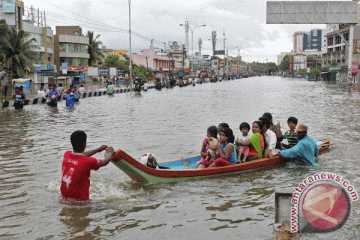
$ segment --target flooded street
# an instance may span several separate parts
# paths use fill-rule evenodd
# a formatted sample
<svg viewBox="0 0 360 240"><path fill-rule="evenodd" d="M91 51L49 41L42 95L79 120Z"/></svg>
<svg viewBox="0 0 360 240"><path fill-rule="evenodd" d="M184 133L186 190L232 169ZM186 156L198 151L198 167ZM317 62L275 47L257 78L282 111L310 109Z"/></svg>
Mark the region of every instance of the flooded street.
<svg viewBox="0 0 360 240"><path fill-rule="evenodd" d="M2 210L0 214L0 238L7 239L193 239L273 239L275 189L295 187L308 176L322 171L339 174L346 179L360 192L360 95L359 90L350 90L347 85L273 77L253 77L251 78L170 89L154 90L137 94L133 92L83 99L71 109L65 107L65 101L60 102L56 109L41 105L28 105L22 110L0 109L0 205ZM159 162L199 153L208 127L227 121L237 137L240 133L239 126L241 122L253 123L265 112L273 113L274 123L280 122L284 133L288 116L294 116L309 127L309 135L314 139L329 138L334 145L317 159L320 166L304 167L292 163L267 169L256 170L233 176L170 184L149 185L136 183L111 163L91 175L90 197L94 202L81 206L71 206L59 202L62 158L65 151L71 150L70 135L75 130L84 130L88 137L87 148L92 149L104 144L122 149L138 160L144 153L152 153ZM304 234L301 239L360 239L360 205L359 201L353 203L349 220L342 228L332 233L322 234ZM96 158L103 158L103 154L96 154Z"/></svg>

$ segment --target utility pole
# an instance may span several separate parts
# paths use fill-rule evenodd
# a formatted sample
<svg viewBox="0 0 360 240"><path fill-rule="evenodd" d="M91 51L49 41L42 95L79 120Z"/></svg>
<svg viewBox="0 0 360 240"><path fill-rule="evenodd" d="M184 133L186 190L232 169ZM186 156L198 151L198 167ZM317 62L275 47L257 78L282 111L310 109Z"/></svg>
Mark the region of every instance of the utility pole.
<svg viewBox="0 0 360 240"><path fill-rule="evenodd" d="M129 6L129 41L130 57L130 82L131 86L133 84L132 79L132 58L131 43L131 0L128 0Z"/></svg>

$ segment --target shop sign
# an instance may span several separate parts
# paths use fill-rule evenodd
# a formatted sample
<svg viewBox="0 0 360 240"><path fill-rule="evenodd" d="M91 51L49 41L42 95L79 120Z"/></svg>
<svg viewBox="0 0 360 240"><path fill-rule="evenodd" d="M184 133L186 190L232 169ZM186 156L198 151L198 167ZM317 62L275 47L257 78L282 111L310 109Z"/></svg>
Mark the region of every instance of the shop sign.
<svg viewBox="0 0 360 240"><path fill-rule="evenodd" d="M70 72L86 72L88 71L88 67L86 66L68 66L67 71Z"/></svg>
<svg viewBox="0 0 360 240"><path fill-rule="evenodd" d="M98 68L98 75L101 76L109 76L110 74L110 69L108 68Z"/></svg>
<svg viewBox="0 0 360 240"><path fill-rule="evenodd" d="M117 68L117 74L115 75L124 77L125 76L125 72L124 69L120 68Z"/></svg>
<svg viewBox="0 0 360 240"><path fill-rule="evenodd" d="M47 65L46 68L47 66L47 70L53 71L54 69L54 65Z"/></svg>
<svg viewBox="0 0 360 240"><path fill-rule="evenodd" d="M352 76L356 76L358 72L358 62L357 61L353 61L352 64Z"/></svg>
<svg viewBox="0 0 360 240"><path fill-rule="evenodd" d="M54 76L54 72L41 72L41 76Z"/></svg>
<svg viewBox="0 0 360 240"><path fill-rule="evenodd" d="M41 67L37 67L35 68L36 72L41 72Z"/></svg>

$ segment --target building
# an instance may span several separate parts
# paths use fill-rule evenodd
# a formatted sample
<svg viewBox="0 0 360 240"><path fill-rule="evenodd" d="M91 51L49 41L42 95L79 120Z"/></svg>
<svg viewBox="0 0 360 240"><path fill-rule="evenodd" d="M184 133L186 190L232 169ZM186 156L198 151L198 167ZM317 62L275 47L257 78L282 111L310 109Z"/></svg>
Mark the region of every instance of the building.
<svg viewBox="0 0 360 240"><path fill-rule="evenodd" d="M2 5L0 5L0 19L5 19L9 27L15 27L16 29L20 29L28 33L29 35L28 39L36 39L32 43L31 50L36 52L38 55L33 64L35 67L35 71L28 69L25 77L33 79L33 83L46 83L51 82L54 76L54 45L53 32L50 27L46 27L42 13L39 17L40 12L33 9L31 9L27 17L27 19L23 20L24 14L24 3L21 1L2 1Z"/></svg>
<svg viewBox="0 0 360 240"><path fill-rule="evenodd" d="M57 26L54 44L55 53L55 57L54 59L58 74L60 74L77 76L81 78L84 78L88 68L88 61L90 57L88 52L89 38L82 35L82 31L81 27L77 26Z"/></svg>
<svg viewBox="0 0 360 240"><path fill-rule="evenodd" d="M175 67L175 60L172 56L164 54L165 53L157 53L155 50L151 49L144 49L146 50L142 50L140 54L132 54L132 59L133 63L139 66L143 66L147 68L152 70L154 73L154 78L164 78L169 75L170 72L174 72L176 70Z"/></svg>
<svg viewBox="0 0 360 240"><path fill-rule="evenodd" d="M316 51L320 52L325 51L326 47L326 41L325 34L326 30L322 29L314 29L309 32L295 32L293 37L294 39L294 53L302 53L306 51Z"/></svg>
<svg viewBox="0 0 360 240"><path fill-rule="evenodd" d="M0 4L0 19L2 19L6 20L7 25L11 27L14 27L18 29L22 29L22 18L24 11L24 4L23 2L19 0L9 1L1 0L2 4Z"/></svg>

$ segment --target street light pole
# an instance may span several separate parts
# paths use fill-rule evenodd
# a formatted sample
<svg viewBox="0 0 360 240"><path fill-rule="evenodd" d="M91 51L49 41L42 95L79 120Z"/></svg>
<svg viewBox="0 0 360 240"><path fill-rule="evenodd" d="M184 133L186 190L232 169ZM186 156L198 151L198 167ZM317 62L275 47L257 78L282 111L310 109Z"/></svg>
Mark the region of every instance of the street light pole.
<svg viewBox="0 0 360 240"><path fill-rule="evenodd" d="M198 25L191 29L192 37L192 51L191 56L193 60L193 54L194 56L193 49L193 34L194 30L198 27L203 27L207 26L204 24L202 25ZM193 70L193 62L192 60L191 67L191 74Z"/></svg>
<svg viewBox="0 0 360 240"><path fill-rule="evenodd" d="M129 41L130 57L130 83L132 86L132 56L131 41L131 0L128 0L129 6Z"/></svg>

